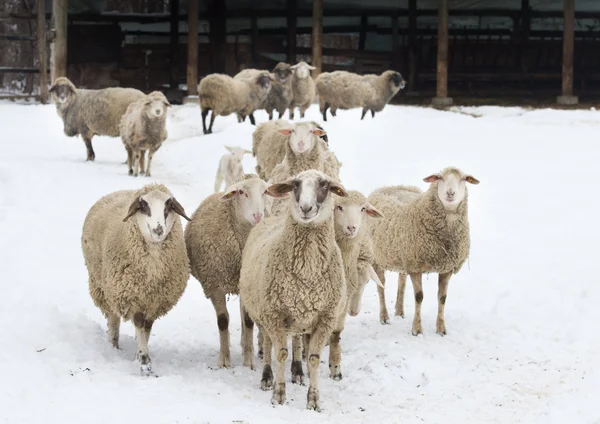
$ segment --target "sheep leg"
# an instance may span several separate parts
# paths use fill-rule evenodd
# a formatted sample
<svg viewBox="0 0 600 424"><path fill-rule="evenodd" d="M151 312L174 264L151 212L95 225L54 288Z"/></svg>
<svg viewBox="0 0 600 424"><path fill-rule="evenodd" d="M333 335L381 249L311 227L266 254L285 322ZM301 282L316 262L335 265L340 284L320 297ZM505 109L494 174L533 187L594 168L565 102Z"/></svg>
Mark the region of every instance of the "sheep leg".
<svg viewBox="0 0 600 424"><path fill-rule="evenodd" d="M289 118L290 120L294 120L294 109L296 108L290 107L289 110Z"/></svg>
<svg viewBox="0 0 600 424"><path fill-rule="evenodd" d="M147 319L146 318L144 327L146 340L146 345L147 343L148 345L150 336L154 321L152 320Z"/></svg>
<svg viewBox="0 0 600 424"><path fill-rule="evenodd" d="M134 167L133 176L136 177L138 176L140 164L141 152L140 150L136 150L134 153Z"/></svg>
<svg viewBox="0 0 600 424"><path fill-rule="evenodd" d="M422 334L421 311L421 305L423 300L422 281L422 273L416 273L414 274L410 274L411 281L412 281L415 298L415 311L412 329L412 334L415 336Z"/></svg>
<svg viewBox="0 0 600 424"><path fill-rule="evenodd" d="M113 347L119 349L119 344L120 324L121 320L120 316L115 314L109 313L107 315L108 335L109 341Z"/></svg>
<svg viewBox="0 0 600 424"><path fill-rule="evenodd" d="M278 119L282 119L283 115L285 114L285 110L282 112L278 110Z"/></svg>
<svg viewBox="0 0 600 424"><path fill-rule="evenodd" d="M288 356L287 337L283 329L272 329L267 336L272 340L276 357L275 384L273 390L273 394L271 402L274 405L281 405L285 403L286 399L285 370L285 362Z"/></svg>
<svg viewBox="0 0 600 424"><path fill-rule="evenodd" d="M95 154L93 149L91 139L93 138L90 136L82 136L84 142L86 147L87 153L87 157L86 161L94 161L95 159Z"/></svg>
<svg viewBox="0 0 600 424"><path fill-rule="evenodd" d="M300 107L300 118L304 118L305 114L305 110L306 111L308 107Z"/></svg>
<svg viewBox="0 0 600 424"><path fill-rule="evenodd" d="M319 400L319 377L320 359L321 353L325 344L326 340L330 338L332 330L331 326L336 320L335 316L326 315L322 317L315 327L315 329L311 335L307 356L308 356L308 362L309 386L307 396L307 409L312 410L320 411Z"/></svg>
<svg viewBox="0 0 600 424"><path fill-rule="evenodd" d="M380 308L380 313L379 315L381 324L385 325L390 324L389 315L386 307L385 292L384 288L377 286ZM385 270L384 270L376 264L373 264L373 268L377 274L383 286L385 286Z"/></svg>
<svg viewBox="0 0 600 424"><path fill-rule="evenodd" d="M330 108L330 112L333 117L336 117L337 115L337 108Z"/></svg>
<svg viewBox="0 0 600 424"><path fill-rule="evenodd" d="M251 124L255 126L256 124L255 119L252 112L251 114L250 112L249 117Z"/></svg>
<svg viewBox="0 0 600 424"><path fill-rule="evenodd" d="M303 338L302 358L304 360L306 360L306 354L307 354L310 343L310 334L305 334Z"/></svg>
<svg viewBox="0 0 600 424"><path fill-rule="evenodd" d="M327 103L324 103L323 108L322 106L322 111L323 119L326 123L327 120L327 114L326 116L327 109L331 106Z"/></svg>
<svg viewBox="0 0 600 424"><path fill-rule="evenodd" d="M131 175L133 174L133 153L130 147L128 146L126 146L127 156L127 164L129 169L128 174Z"/></svg>
<svg viewBox="0 0 600 424"><path fill-rule="evenodd" d="M361 120L363 120L368 110L369 109L363 108L361 118Z"/></svg>
<svg viewBox="0 0 600 424"><path fill-rule="evenodd" d="M145 162L146 154L146 150L141 150L140 161L140 174L144 175L145 174L146 166Z"/></svg>
<svg viewBox="0 0 600 424"><path fill-rule="evenodd" d="M297 384L304 385L304 376L302 368L302 352L303 348L302 344L302 336L296 335L292 337L292 361L291 365L292 383Z"/></svg>
<svg viewBox="0 0 600 424"><path fill-rule="evenodd" d="M152 375L151 360L148 349L148 339L146 336L146 328L145 330L146 321L143 313L137 312L134 316L133 320L136 330L137 352L137 357L139 361L141 374L145 376Z"/></svg>
<svg viewBox="0 0 600 424"><path fill-rule="evenodd" d="M269 110L271 111L268 111L269 120L270 122L273 118L273 110Z"/></svg>
<svg viewBox="0 0 600 424"><path fill-rule="evenodd" d="M213 126L216 116L216 115L213 109L211 112L210 124L209 127L207 135L208 134L212 134L212 130Z"/></svg>
<svg viewBox="0 0 600 424"><path fill-rule="evenodd" d="M211 109L202 109L201 113L202 115L203 132L205 135L209 133L206 127L206 118L210 110Z"/></svg>
<svg viewBox="0 0 600 424"><path fill-rule="evenodd" d="M272 363L272 343L270 338L268 334L264 334L263 337L263 343L261 344L264 352L263 365L263 370L261 382L261 389L265 391L269 390L273 388L273 375L271 363ZM264 333L264 328L259 326L260 334Z"/></svg>
<svg viewBox="0 0 600 424"><path fill-rule="evenodd" d="M214 193L219 192L223 182L223 176L220 167L220 165L218 169L216 175L214 189Z"/></svg>
<svg viewBox="0 0 600 424"><path fill-rule="evenodd" d="M147 178L151 176L151 167L153 156L155 153L160 147L160 144L158 147L150 149L148 153L148 162L145 174L146 174Z"/></svg>
<svg viewBox="0 0 600 424"><path fill-rule="evenodd" d="M344 328L346 313L343 313L338 319L337 325L330 337L329 356L329 362L330 378L335 381L339 381L342 379L341 364L341 349L340 342L341 338L340 335Z"/></svg>
<svg viewBox="0 0 600 424"><path fill-rule="evenodd" d="M375 111L374 110L370 110L371 112L372 118L376 117L375 116Z"/></svg>
<svg viewBox="0 0 600 424"><path fill-rule="evenodd" d="M264 345L263 347L264 340L263 331L259 326L258 331L257 339L258 349L258 356L262 361L264 354Z"/></svg>
<svg viewBox="0 0 600 424"><path fill-rule="evenodd" d="M442 336L446 335L446 329L444 315L445 304L447 296L448 284L452 273L448 273L444 274L439 274L438 279L438 313L436 323L436 333Z"/></svg>
<svg viewBox="0 0 600 424"><path fill-rule="evenodd" d="M403 273L399 273L398 278L398 288L395 309L395 315L403 318L405 317L404 308L404 298L406 283L407 275Z"/></svg>
<svg viewBox="0 0 600 424"><path fill-rule="evenodd" d="M218 290L211 298L217 317L217 323L219 331L220 341L220 352L218 366L228 368L230 367L230 351L229 338L230 340L228 325L229 327L229 316L226 305L226 297L224 291Z"/></svg>
<svg viewBox="0 0 600 424"><path fill-rule="evenodd" d="M255 370L253 359L254 350L253 347L253 335L254 323L245 309L241 301L240 302L240 310L242 325L242 345L244 362L244 366L248 367L252 370Z"/></svg>

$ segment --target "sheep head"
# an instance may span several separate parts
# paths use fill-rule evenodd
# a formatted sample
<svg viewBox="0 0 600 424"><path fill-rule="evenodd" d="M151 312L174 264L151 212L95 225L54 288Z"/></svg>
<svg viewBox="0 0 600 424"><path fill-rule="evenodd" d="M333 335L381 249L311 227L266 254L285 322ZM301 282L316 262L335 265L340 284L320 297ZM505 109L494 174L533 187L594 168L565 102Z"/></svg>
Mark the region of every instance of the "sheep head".
<svg viewBox="0 0 600 424"><path fill-rule="evenodd" d="M127 215L122 221L127 222L131 217L135 217L136 223L144 239L149 243L162 243L168 236L173 227L175 220L175 213L190 221L181 205L171 194L160 189L153 189L140 195L136 195L129 208Z"/></svg>
<svg viewBox="0 0 600 424"><path fill-rule="evenodd" d="M424 182L433 184L430 189L436 189L438 198L446 210L451 211L455 211L467 195L466 183L475 184L479 184L479 180L472 176L464 173L459 169L454 167L448 167L440 172L424 178Z"/></svg>
<svg viewBox="0 0 600 424"><path fill-rule="evenodd" d="M50 86L49 93L51 94L52 98L57 105L66 105L70 103L75 99L76 95L76 87L68 78L64 77L58 77L55 81L51 87Z"/></svg>
<svg viewBox="0 0 600 424"><path fill-rule="evenodd" d="M340 183L333 180L322 172L312 169L300 173L282 183L274 184L268 188L268 192L279 197L288 193L293 193L292 201L293 203L291 211L294 219L300 224L319 223L326 221L331 217L333 206L333 200L329 193L333 193L341 197L346 197L348 194Z"/></svg>
<svg viewBox="0 0 600 424"><path fill-rule="evenodd" d="M147 95L144 101L145 115L151 120L162 120L166 119L167 108L171 106L167 99L162 92L158 91L154 91Z"/></svg>
<svg viewBox="0 0 600 424"><path fill-rule="evenodd" d="M272 72L275 77L276 81L284 85L292 75L293 73L292 67L288 64L283 62L279 62L275 67Z"/></svg>
<svg viewBox="0 0 600 424"><path fill-rule="evenodd" d="M317 69L313 66L308 65L306 62L302 61L297 64L290 67L294 72L295 76L299 79L305 79L309 77L310 77L310 72L315 69Z"/></svg>
<svg viewBox="0 0 600 424"><path fill-rule="evenodd" d="M397 91L401 89L404 89L406 85L406 81L404 80L402 76L399 72L391 71L386 71L387 74L391 85L393 89Z"/></svg>
<svg viewBox="0 0 600 424"><path fill-rule="evenodd" d="M369 203L368 199L358 191L348 191L348 197L339 197L335 199L335 210L334 214L336 233L350 239L355 238L360 230L364 220L367 216L379 219L384 217L382 213Z"/></svg>
<svg viewBox="0 0 600 424"><path fill-rule="evenodd" d="M235 211L236 217L239 222L246 222L253 226L259 223L263 218L265 214L266 196L282 197L285 195L276 195L267 191L269 185L257 176L251 175L227 188L225 192L219 199L224 202L234 202L233 206Z"/></svg>
<svg viewBox="0 0 600 424"><path fill-rule="evenodd" d="M296 155L311 151L317 144L319 138L326 138L326 132L316 124L313 122L302 122L291 125L291 128L283 129L279 130L279 133L284 136L289 137L288 140L289 145L292 151Z"/></svg>

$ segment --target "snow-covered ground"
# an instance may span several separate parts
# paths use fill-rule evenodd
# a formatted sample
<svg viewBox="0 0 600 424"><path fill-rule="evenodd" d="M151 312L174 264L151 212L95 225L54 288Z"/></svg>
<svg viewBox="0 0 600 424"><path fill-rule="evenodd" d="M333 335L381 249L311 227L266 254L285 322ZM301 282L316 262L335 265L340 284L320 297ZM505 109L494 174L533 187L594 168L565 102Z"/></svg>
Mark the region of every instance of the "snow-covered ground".
<svg viewBox="0 0 600 424"><path fill-rule="evenodd" d="M359 120L360 111L342 111L325 125L332 148L343 163L341 174L345 187L369 193L380 185L407 183L426 187L421 178L454 164L482 181L469 189L472 254L462 271L451 280L446 310L447 337L435 335L437 276L424 278L423 337L410 335L413 312L412 287L407 287L407 319L394 318L391 326L379 324L377 294L373 282L367 288L360 316L348 319L343 337L343 381L330 381L326 362L321 367L321 414L305 410L307 388L288 384L288 404L276 407L270 404L271 393L259 390L260 372L242 368L238 301L233 295L228 304L231 315L232 369L216 369L219 343L214 309L193 277L178 305L154 326L150 346L157 379L142 378L134 358L135 343L132 324L122 325L121 350L115 350L107 344L105 320L90 299L80 243L81 225L90 206L100 197L115 190L137 188L153 180L166 183L190 215L212 189L217 164L225 143L250 148L253 128L249 123L237 124L235 117L217 118L214 135L202 136L199 107L191 105L171 108L169 119L169 140L155 156L152 179L127 177L121 140L95 137L96 163L86 163L83 141L65 136L53 106L31 106L2 103L0 113L0 421L10 423L58 422L63 423L351 423L600 423L600 335L600 283L597 270L600 202L598 179L600 116L596 111L527 110L518 108L468 108L445 112L424 108L389 106L374 119ZM392 313L397 275L388 276L388 307ZM317 108L312 107L306 118L320 120ZM244 160L245 170L254 169L253 157ZM267 114L260 112L256 120L264 122Z"/></svg>

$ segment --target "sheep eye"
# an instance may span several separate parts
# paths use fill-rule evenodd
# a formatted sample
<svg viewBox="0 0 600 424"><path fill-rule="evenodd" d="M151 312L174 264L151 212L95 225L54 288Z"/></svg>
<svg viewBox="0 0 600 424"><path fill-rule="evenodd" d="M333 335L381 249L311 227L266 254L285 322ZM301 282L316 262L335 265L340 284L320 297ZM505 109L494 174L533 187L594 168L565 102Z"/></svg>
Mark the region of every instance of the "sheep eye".
<svg viewBox="0 0 600 424"><path fill-rule="evenodd" d="M150 209L148 204L145 200L141 199L140 202L140 212L146 215L150 216Z"/></svg>
<svg viewBox="0 0 600 424"><path fill-rule="evenodd" d="M361 212L365 212L366 210L366 208L364 207L362 207Z"/></svg>
<svg viewBox="0 0 600 424"><path fill-rule="evenodd" d="M242 190L238 190L238 194L241 195L245 194L244 193L244 191Z"/></svg>
<svg viewBox="0 0 600 424"><path fill-rule="evenodd" d="M337 206L337 208L340 212L343 211L343 207L341 206Z"/></svg>

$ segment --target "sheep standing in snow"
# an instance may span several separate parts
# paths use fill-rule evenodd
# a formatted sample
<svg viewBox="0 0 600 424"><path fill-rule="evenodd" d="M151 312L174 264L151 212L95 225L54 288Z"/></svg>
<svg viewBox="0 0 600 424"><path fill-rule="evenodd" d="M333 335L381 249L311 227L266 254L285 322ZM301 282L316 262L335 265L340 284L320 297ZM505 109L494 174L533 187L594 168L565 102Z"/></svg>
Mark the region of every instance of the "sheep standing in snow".
<svg viewBox="0 0 600 424"><path fill-rule="evenodd" d="M256 124L253 112L260 109L264 109L267 100L273 88L275 78L268 70L248 69L244 69L234 76L234 80L243 81L249 81L251 82L262 76L268 77L270 84L270 88L264 96L262 93L250 93L250 98L245 108L238 112L238 122L243 122L247 116L248 116L252 125L256 125Z"/></svg>
<svg viewBox="0 0 600 424"><path fill-rule="evenodd" d="M141 166L141 173L151 177L151 165L154 153L159 149L168 136L166 126L167 108L170 104L162 92L154 91L142 99L130 104L122 118L120 127L121 137L126 149L128 156L127 162L129 170L129 174L137 177ZM145 165L145 156L148 150L148 158L147 169Z"/></svg>
<svg viewBox="0 0 600 424"><path fill-rule="evenodd" d="M202 285L206 297L210 299L215 309L220 337L220 346L219 367L230 367L229 320L229 315L226 305L226 294L239 294L239 283L242 253L246 240L251 229L263 219L265 212L265 204L268 184L253 174L248 174L243 179L228 187L225 193L214 194L205 199L194 213L191 221L185 229L185 238L192 274ZM242 332L244 336L247 325L252 325L242 309ZM245 357L245 366L254 367L249 358Z"/></svg>
<svg viewBox="0 0 600 424"><path fill-rule="evenodd" d="M220 159L215 181L214 192L219 192L224 180L226 188L230 186L243 177L244 173L242 163L243 155L252 153L251 151L239 147L223 146L231 153L223 155Z"/></svg>
<svg viewBox="0 0 600 424"><path fill-rule="evenodd" d="M120 134L120 120L130 104L145 97L144 93L136 89L115 87L98 90L77 89L71 81L64 77L58 77L49 90L56 105L57 112L63 121L65 135L72 137L81 134L87 150L87 161L94 161L95 155L92 145L92 139L94 135L103 135L117 138Z"/></svg>
<svg viewBox="0 0 600 424"><path fill-rule="evenodd" d="M212 74L208 75L201 80L198 87L199 100L202 113L203 129L204 134L211 134L214 121L217 115L226 116L235 113L240 113L245 117L255 109L266 97L271 88L271 77L267 72L262 72L248 78L240 79L235 79L227 75L221 74ZM212 112L208 129L206 126L206 117L211 110ZM254 119L252 115L251 120L254 125Z"/></svg>
<svg viewBox="0 0 600 424"><path fill-rule="evenodd" d="M320 108L324 121L328 120L326 114L328 108L331 108L332 116L336 116L337 109L343 109L362 108L361 121L370 109L373 116L384 108L400 89L404 88L405 82L400 73L393 71L386 71L380 75L369 75L361 76L357 74L344 71L337 71L330 73L323 73L315 80L319 97Z"/></svg>
<svg viewBox="0 0 600 424"><path fill-rule="evenodd" d="M334 203L330 192L342 197L347 195L342 186L321 172L309 169L284 182L270 186L268 191L279 197L291 192L289 212L286 216L268 218L251 231L244 248L240 278L240 295L242 304L252 321L256 322L263 333L264 363L261 385L264 391L273 387L272 404L284 404L286 397L284 370L285 362L288 355L287 342L288 335L305 334L310 336L307 355L310 383L307 399L307 409L319 410L319 370L321 353L326 341L330 338L346 300L346 282L340 248L336 245L333 212ZM244 354L251 362L253 353L252 334L253 328L248 327L244 340ZM276 362L275 385L271 365L272 345L275 349Z"/></svg>
<svg viewBox="0 0 600 424"><path fill-rule="evenodd" d="M109 342L118 349L120 320L133 321L136 329L137 355L143 375L152 374L148 343L154 321L168 312L177 302L183 293L189 278L189 264L179 215L189 220L182 207L165 186L153 184L136 191L118 191L103 197L94 204L88 213L83 226L82 247L89 278L89 292L95 304L107 318Z"/></svg>
<svg viewBox="0 0 600 424"><path fill-rule="evenodd" d="M292 90L293 96L292 101L289 107L289 116L292 121L294 118L294 111L297 106L300 110L300 117L304 119L305 111L311 106L316 94L316 85L311 76L310 72L316 68L307 64L306 62L302 61L290 68L295 72L292 81Z"/></svg>
<svg viewBox="0 0 600 424"><path fill-rule="evenodd" d="M293 70L289 64L280 61L275 67L272 72L275 78L271 90L265 99L263 107L267 112L269 116L269 120L273 120L273 111L277 109L278 115L278 119L280 119L291 104L293 96L292 90Z"/></svg>
<svg viewBox="0 0 600 424"><path fill-rule="evenodd" d="M428 176L423 181L431 183L429 189L423 193L417 188L409 186L395 186L378 189L369 196L369 201L385 215L386 219L375 222L371 227L371 231L375 255L375 269L381 280L385 284L384 272L388 270L400 272L396 311L396 315L404 317L404 308L403 304L406 274L410 275L413 284L415 299L415 314L412 327L412 335L422 334L421 315L421 304L423 300L422 281L422 273L439 273L438 313L435 331L442 336L446 334L444 314L448 285L451 275L458 272L469 255L470 243L468 215L468 201L466 183L479 184L479 180L453 167L448 167L439 173ZM389 317L385 304L384 290L379 288L381 323L389 323Z"/></svg>

